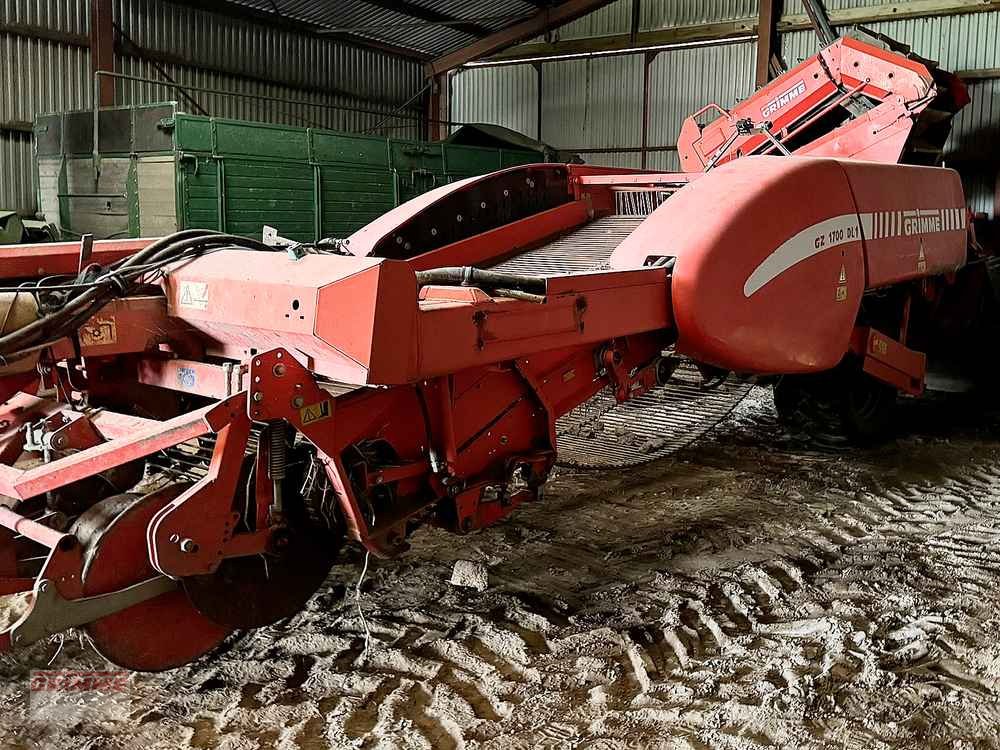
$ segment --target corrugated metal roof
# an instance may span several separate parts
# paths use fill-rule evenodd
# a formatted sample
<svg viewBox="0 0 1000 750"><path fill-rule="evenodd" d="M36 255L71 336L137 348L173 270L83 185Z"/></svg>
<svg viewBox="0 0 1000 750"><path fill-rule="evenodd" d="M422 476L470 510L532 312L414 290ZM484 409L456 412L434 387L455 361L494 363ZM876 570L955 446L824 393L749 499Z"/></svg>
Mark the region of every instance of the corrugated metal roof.
<svg viewBox="0 0 1000 750"><path fill-rule="evenodd" d="M435 57L468 45L485 36L538 13L538 6L526 0L402 0L395 2L380 0L255 0L232 0L234 5L240 5L261 13L280 16L285 20L309 25L321 33L355 38L410 51L419 56Z"/></svg>

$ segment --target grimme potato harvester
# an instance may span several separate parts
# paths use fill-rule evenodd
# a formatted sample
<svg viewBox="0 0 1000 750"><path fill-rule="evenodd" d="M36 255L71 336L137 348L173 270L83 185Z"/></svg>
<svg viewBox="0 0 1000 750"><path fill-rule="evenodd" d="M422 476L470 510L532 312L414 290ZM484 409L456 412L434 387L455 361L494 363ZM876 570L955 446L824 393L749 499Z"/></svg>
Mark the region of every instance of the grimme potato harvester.
<svg viewBox="0 0 1000 750"><path fill-rule="evenodd" d="M988 323L992 297L986 252L973 239L959 175L939 165L949 119L968 99L960 81L885 39L844 37L730 110L713 105L685 122L679 145L684 172L663 174L559 164L521 166L443 186L391 211L345 240L278 248L242 237L192 229L159 239L28 246L2 250L0 326L0 594L28 594L25 613L0 633L0 651L83 626L99 652L116 664L139 670L168 670L209 651L235 630L263 626L297 612L321 584L345 541L357 543L379 557L400 554L413 530L429 522L463 535L493 523L539 495L561 448L558 422L601 397L627 407L656 392L670 393L682 370L700 372L706 392L728 376L773 378L779 413L865 438L885 425L897 394L919 395L925 389L928 357L948 357ZM670 414L630 412L646 431L670 431Z"/></svg>

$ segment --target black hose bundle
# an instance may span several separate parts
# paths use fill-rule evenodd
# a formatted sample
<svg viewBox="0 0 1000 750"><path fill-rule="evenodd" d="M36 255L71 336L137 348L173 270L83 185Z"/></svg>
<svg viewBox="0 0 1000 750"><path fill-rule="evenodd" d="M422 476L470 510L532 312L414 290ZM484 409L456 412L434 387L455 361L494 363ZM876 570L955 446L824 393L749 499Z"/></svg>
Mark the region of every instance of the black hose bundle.
<svg viewBox="0 0 1000 750"><path fill-rule="evenodd" d="M0 292L29 293L37 297L42 315L35 321L0 337L0 364L7 364L32 354L64 337L75 334L79 326L112 300L133 293L141 285L153 282L168 264L191 259L222 248L237 248L270 252L274 250L260 242L248 238L205 230L185 230L159 239L140 251L103 268L95 264L87 267L75 278L55 284L47 284L50 278L12 288L0 288Z"/></svg>
<svg viewBox="0 0 1000 750"><path fill-rule="evenodd" d="M473 286L488 290L509 290L536 295L544 295L546 291L546 278L538 276L528 276L478 269L474 267L467 266L463 267L444 267L416 272L418 286L434 285L453 286Z"/></svg>

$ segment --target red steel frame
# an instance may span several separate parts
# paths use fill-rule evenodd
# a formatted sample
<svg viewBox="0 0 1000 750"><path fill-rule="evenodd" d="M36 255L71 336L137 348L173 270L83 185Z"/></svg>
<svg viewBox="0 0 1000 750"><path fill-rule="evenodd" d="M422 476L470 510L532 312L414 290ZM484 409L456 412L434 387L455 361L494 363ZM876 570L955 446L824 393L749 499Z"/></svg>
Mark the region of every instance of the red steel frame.
<svg viewBox="0 0 1000 750"><path fill-rule="evenodd" d="M223 559L268 551L281 519L268 516L275 497L265 482L256 489L256 531L238 532L234 501L253 423L288 423L313 446L342 510L348 535L379 556L398 553L413 522L431 520L463 533L492 523L535 496L556 460L556 419L609 384L619 401L637 397L658 383L662 353L675 342L669 271L660 266L547 278L543 303L490 296L477 288L417 286L416 271L454 265L489 265L613 211L615 189L678 189L702 175L616 172L601 168L532 165L528 175L564 170L566 193L556 205L461 237L406 259L312 256L279 264L280 254L221 251L171 269L164 281L165 296L118 299L83 326L77 341L55 345L42 359L43 382L61 395L57 400L17 394L0 409L0 493L20 503L201 436L216 436L208 473L159 510L146 531L151 566L172 579L214 572ZM43 579L51 581L64 599L80 598L82 559L76 539L24 517L16 506L0 508L0 592L26 591ZM862 58L878 72L863 79L842 73L841 82L913 113L916 102L928 102L926 67L845 41L766 87L739 111L752 111L795 77ZM120 382L150 385L212 400L205 405L162 421L80 407L81 390L106 393ZM851 343L868 372L912 394L922 389L923 357L875 329L858 327ZM486 176L415 200L361 232L349 249L359 257L415 217L432 215L462 191L488 198L494 176ZM0 250L0 279L76 272L81 257L77 243ZM841 96L824 80L773 123L785 138ZM25 427L40 421L66 455L30 468L13 465L25 445ZM17 533L49 551L36 577L21 576L5 542ZM701 161L725 140L736 110L687 141ZM148 240L96 242L91 261L106 264L148 245ZM372 440L390 445L395 459L379 465L358 449ZM393 507L373 517L372 490L392 487ZM6 378L7 394L32 386L38 376ZM732 156L757 150L763 141L752 135L738 142ZM10 630L0 633L0 651L10 647Z"/></svg>

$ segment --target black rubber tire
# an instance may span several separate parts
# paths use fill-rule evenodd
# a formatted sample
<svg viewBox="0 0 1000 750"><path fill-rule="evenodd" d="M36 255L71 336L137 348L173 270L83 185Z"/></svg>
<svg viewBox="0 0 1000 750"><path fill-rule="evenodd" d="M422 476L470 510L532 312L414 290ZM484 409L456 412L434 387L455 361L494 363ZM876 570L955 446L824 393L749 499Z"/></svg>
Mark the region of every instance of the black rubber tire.
<svg viewBox="0 0 1000 750"><path fill-rule="evenodd" d="M856 366L844 365L828 372L806 375L790 375L781 377L774 386L773 399L778 416L794 433L823 448L834 449L875 443L890 436L893 428L897 393L892 387L878 381L859 370Z"/></svg>

